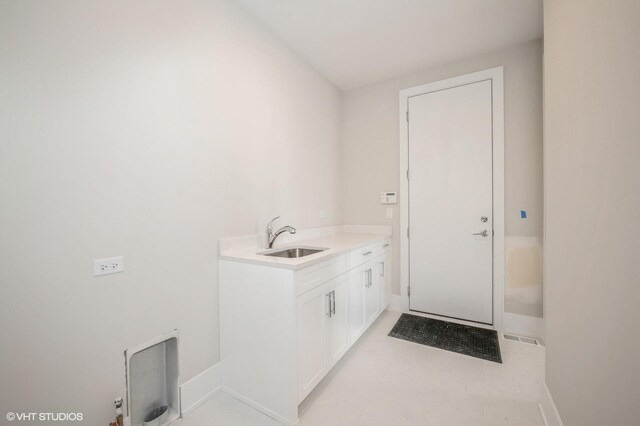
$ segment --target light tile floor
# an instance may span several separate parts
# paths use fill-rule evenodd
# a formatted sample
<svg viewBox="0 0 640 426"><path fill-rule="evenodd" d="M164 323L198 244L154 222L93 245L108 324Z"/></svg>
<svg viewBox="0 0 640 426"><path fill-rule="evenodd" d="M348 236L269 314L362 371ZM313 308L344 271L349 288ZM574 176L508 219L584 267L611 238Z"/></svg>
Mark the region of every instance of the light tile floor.
<svg viewBox="0 0 640 426"><path fill-rule="evenodd" d="M500 339L503 365L389 337L387 335L400 314L386 310L300 406L301 426L345 425L354 426L403 426L408 425L435 426L498 426L503 425L536 426L544 424L537 407L544 373L544 348ZM227 395L220 394L180 421L179 426L248 425L272 426L278 423Z"/></svg>
<svg viewBox="0 0 640 426"><path fill-rule="evenodd" d="M281 424L260 412L230 396L222 392L220 392L211 399L178 421L171 424L177 426L281 426Z"/></svg>

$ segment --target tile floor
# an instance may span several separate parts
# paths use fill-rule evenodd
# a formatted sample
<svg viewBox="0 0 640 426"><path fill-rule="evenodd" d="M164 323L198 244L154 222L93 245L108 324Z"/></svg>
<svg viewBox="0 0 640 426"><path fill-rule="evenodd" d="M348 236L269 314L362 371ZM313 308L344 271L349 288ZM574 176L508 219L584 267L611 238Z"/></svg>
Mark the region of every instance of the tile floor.
<svg viewBox="0 0 640 426"><path fill-rule="evenodd" d="M343 425L356 426L402 426L407 425L436 426L497 426L501 425L536 426L544 424L538 410L539 393L544 374L544 348L500 339L503 365L392 338L387 336L400 313L386 311L379 318L300 406L301 426ZM278 425L275 421L227 395L219 394L180 421L179 426L209 426L218 425L265 426Z"/></svg>
<svg viewBox="0 0 640 426"><path fill-rule="evenodd" d="M220 391L214 398L208 401L178 421L170 425L173 426L277 426L281 426L281 424L260 412L230 396Z"/></svg>

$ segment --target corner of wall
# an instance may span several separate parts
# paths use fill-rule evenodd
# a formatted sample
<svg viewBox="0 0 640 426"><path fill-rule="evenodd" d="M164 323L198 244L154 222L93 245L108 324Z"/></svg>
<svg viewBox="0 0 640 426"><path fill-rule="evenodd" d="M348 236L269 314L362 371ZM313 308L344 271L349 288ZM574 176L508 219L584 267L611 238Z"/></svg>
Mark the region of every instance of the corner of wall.
<svg viewBox="0 0 640 426"><path fill-rule="evenodd" d="M541 401L538 405L540 410L541 415L546 426L564 426L559 414L556 406L546 383L547 382L543 382L542 387L541 397Z"/></svg>
<svg viewBox="0 0 640 426"><path fill-rule="evenodd" d="M220 362L210 367L180 386L181 412L181 417L193 411L222 389L222 365Z"/></svg>

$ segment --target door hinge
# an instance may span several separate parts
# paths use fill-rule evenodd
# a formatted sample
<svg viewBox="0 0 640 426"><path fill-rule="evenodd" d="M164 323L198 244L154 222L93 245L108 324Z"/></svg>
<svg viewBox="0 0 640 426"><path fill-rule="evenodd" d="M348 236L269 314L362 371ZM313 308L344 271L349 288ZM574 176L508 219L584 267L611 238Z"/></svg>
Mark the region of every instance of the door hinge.
<svg viewBox="0 0 640 426"><path fill-rule="evenodd" d="M406 121L409 122L409 112L407 109L406 114Z"/></svg>
<svg viewBox="0 0 640 426"><path fill-rule="evenodd" d="M411 293L411 287L409 286L407 286L407 293L409 297Z"/></svg>
<svg viewBox="0 0 640 426"><path fill-rule="evenodd" d="M409 238L409 226L407 229L407 238Z"/></svg>
<svg viewBox="0 0 640 426"><path fill-rule="evenodd" d="M409 169L407 169L406 172L406 177L408 181L409 179L409 175L410 177L409 173Z"/></svg>

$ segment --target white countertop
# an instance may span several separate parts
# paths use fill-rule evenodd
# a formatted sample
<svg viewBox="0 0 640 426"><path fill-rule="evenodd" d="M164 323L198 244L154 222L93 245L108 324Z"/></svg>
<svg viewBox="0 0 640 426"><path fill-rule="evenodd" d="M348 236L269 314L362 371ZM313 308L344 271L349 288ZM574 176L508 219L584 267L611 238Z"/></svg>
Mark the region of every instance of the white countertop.
<svg viewBox="0 0 640 426"><path fill-rule="evenodd" d="M302 269L311 265L371 244L380 241L391 238L391 234L385 233L339 232L339 233L292 241L284 241L280 244L276 243L272 249L267 249L254 246L234 247L229 244L220 244L219 259L250 263L294 270ZM263 255L258 253L283 250L294 247L317 248L327 248L324 251L299 258L283 258Z"/></svg>

